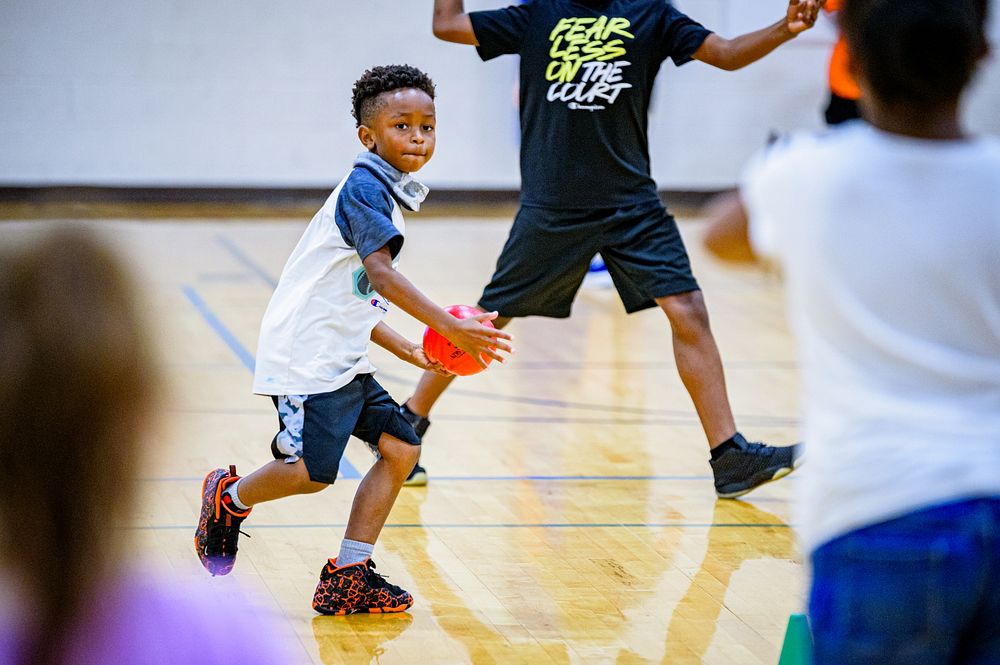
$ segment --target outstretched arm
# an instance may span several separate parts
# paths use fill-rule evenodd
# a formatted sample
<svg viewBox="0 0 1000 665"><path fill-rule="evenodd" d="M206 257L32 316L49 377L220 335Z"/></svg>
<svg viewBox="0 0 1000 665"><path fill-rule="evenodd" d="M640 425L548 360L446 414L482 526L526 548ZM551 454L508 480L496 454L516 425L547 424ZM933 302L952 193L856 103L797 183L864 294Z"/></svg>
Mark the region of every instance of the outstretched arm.
<svg viewBox="0 0 1000 665"><path fill-rule="evenodd" d="M511 347L505 342L512 337L504 331L484 326L480 321L497 318L496 312L465 319L457 319L436 305L413 285L406 277L392 268L392 258L387 246L365 257L363 262L369 281L376 291L411 316L436 330L462 350L469 354L485 369L487 363L479 356L484 355L503 362L505 358L499 351L511 352ZM380 339L386 339L379 331ZM373 337L376 343L382 344Z"/></svg>
<svg viewBox="0 0 1000 665"><path fill-rule="evenodd" d="M433 34L439 39L450 42L472 45L478 45L471 20L464 10L463 0L435 0L434 4L433 25Z"/></svg>
<svg viewBox="0 0 1000 665"><path fill-rule="evenodd" d="M726 39L714 34L709 35L693 55L695 59L728 71L740 69L762 58L782 44L792 39L800 33L812 27L825 0L790 0L786 17L766 28L731 39Z"/></svg>

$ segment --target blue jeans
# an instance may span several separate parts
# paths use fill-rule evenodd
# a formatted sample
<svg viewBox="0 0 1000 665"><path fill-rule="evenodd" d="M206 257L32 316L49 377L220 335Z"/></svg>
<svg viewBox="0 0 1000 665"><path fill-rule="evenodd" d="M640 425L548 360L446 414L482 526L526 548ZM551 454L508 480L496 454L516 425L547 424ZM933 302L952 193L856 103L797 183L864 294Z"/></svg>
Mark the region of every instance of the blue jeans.
<svg viewBox="0 0 1000 665"><path fill-rule="evenodd" d="M809 611L815 642L815 664L938 665L956 663L983 665L1000 665L1000 497L941 505L848 533L818 548L812 555L814 577L809 602Z"/></svg>

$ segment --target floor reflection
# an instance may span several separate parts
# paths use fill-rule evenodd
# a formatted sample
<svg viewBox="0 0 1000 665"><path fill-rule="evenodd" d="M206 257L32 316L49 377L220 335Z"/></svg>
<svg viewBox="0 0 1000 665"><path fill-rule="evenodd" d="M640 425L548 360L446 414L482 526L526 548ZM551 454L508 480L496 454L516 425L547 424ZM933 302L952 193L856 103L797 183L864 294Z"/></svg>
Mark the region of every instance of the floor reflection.
<svg viewBox="0 0 1000 665"><path fill-rule="evenodd" d="M795 557L794 533L787 526L738 528L727 526L709 528L708 545L701 565L684 596L673 610L667 632L663 663L696 662L704 657L712 642L725 601L725 593L735 572L748 561L763 558L790 560ZM717 500L713 512L712 524L740 524L785 525L785 520L744 501ZM750 529L754 533L748 538Z"/></svg>
<svg viewBox="0 0 1000 665"><path fill-rule="evenodd" d="M407 530L405 547L394 542L386 542L386 548L395 551L406 564L414 580L414 587L411 591L419 603L429 608L438 626L464 650L470 663L549 662L568 665L570 661L565 644L543 645L533 640L525 643L509 639L515 635L503 634L524 631L516 625L498 626L467 606L471 599L460 597L451 579L441 568L433 556L428 553L428 535L426 529ZM426 496L418 500L423 502Z"/></svg>

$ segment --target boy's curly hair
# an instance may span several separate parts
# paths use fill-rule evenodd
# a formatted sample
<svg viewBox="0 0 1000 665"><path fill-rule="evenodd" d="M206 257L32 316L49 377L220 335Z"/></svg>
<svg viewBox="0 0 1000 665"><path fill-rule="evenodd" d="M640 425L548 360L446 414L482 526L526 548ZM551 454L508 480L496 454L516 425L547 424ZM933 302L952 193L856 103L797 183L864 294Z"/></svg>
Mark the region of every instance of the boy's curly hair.
<svg viewBox="0 0 1000 665"><path fill-rule="evenodd" d="M352 96L353 114L357 126L368 123L379 108L378 97L384 93L406 88L414 88L424 91L433 99L435 98L435 85L428 75L416 68L408 65L375 66L368 70L354 83Z"/></svg>

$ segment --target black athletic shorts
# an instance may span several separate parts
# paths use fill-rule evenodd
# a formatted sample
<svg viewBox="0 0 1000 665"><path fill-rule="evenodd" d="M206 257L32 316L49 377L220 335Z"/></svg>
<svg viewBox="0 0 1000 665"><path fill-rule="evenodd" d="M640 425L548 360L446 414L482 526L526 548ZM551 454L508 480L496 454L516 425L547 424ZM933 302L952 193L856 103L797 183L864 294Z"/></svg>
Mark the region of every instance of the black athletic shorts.
<svg viewBox="0 0 1000 665"><path fill-rule="evenodd" d="M420 441L412 427L400 414L398 405L370 374L360 374L349 383L336 391L311 395L293 395L271 396L279 417L279 431L272 440L271 449L274 458L290 463L303 459L311 481L332 484L336 480L341 459L351 435L361 438L377 456L379 439L385 433L412 445L419 445Z"/></svg>
<svg viewBox="0 0 1000 665"><path fill-rule="evenodd" d="M675 221L658 200L634 206L604 209L574 210L521 206L490 282L479 301L479 306L486 311L497 311L504 317L540 316L563 318L570 316L571 305L595 254L600 252L627 312L631 313L655 306L655 298L698 290L698 285L691 271L687 253Z"/></svg>

